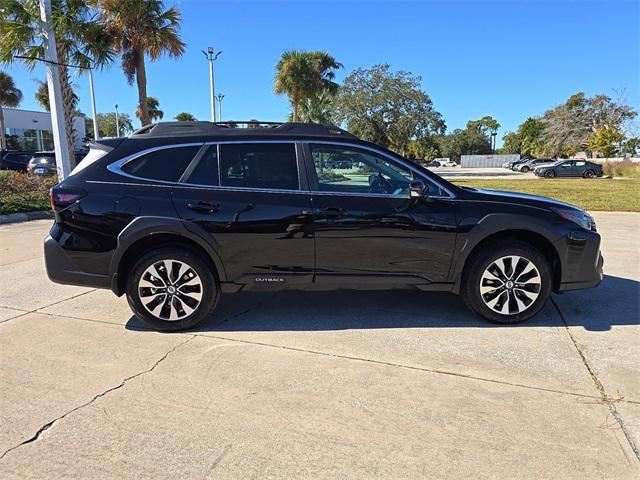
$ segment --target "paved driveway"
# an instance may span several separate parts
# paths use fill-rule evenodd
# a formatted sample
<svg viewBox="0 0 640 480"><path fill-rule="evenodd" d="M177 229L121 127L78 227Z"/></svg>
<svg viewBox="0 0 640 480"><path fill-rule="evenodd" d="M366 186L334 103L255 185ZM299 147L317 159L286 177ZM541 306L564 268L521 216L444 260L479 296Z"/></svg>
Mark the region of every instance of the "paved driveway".
<svg viewBox="0 0 640 480"><path fill-rule="evenodd" d="M556 296L536 320L520 326L500 327L476 320L454 295L411 291L251 294L224 297L218 314L196 333L164 334L148 331L132 317L125 300L104 291L51 284L44 273L41 243L51 221L0 226L0 478L477 478L640 478L640 330L639 323L640 214L595 214L604 238L606 280L598 289Z"/></svg>

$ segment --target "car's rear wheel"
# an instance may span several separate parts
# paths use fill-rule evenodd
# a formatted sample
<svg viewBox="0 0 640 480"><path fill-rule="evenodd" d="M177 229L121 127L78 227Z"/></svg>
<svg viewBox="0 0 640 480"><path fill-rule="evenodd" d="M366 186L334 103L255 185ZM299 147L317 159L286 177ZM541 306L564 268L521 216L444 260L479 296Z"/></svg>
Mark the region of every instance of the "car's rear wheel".
<svg viewBox="0 0 640 480"><path fill-rule="evenodd" d="M219 296L219 287L215 276L208 262L189 250L172 247L155 249L139 259L132 269L128 278L126 295L129 305L136 316L147 325L155 329L165 331L175 331L190 328L204 321L216 306Z"/></svg>
<svg viewBox="0 0 640 480"><path fill-rule="evenodd" d="M515 241L510 244L489 249L471 260L464 274L461 294L468 307L483 318L491 322L504 324L517 323L528 320L537 314L544 306L551 292L552 274L548 260L539 250L526 243Z"/></svg>
<svg viewBox="0 0 640 480"><path fill-rule="evenodd" d="M547 178L554 178L556 175L555 171L551 170L545 172L544 177Z"/></svg>
<svg viewBox="0 0 640 480"><path fill-rule="evenodd" d="M583 173L583 177L586 178L591 179L596 177L595 172L592 170L587 170Z"/></svg>

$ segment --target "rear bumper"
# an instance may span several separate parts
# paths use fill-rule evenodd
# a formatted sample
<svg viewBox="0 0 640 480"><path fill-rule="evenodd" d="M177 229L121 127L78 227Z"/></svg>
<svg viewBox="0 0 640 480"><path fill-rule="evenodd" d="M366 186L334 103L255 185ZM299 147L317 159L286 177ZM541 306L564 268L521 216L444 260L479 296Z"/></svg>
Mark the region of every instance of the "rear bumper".
<svg viewBox="0 0 640 480"><path fill-rule="evenodd" d="M44 245L44 250L45 262L47 274L50 280L56 283L109 289L111 286L111 277L106 275L99 275L83 272L79 268L69 257L64 250L54 238L47 236Z"/></svg>

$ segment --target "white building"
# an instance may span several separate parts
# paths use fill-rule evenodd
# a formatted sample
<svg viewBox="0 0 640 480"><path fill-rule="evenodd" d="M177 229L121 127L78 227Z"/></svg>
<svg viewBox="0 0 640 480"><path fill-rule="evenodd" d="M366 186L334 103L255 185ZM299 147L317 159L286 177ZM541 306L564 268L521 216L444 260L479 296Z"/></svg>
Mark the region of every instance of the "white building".
<svg viewBox="0 0 640 480"><path fill-rule="evenodd" d="M51 116L49 112L7 108L3 108L4 120L4 125L9 148L25 150L34 150L38 151L49 150L53 150L53 141ZM76 150L81 150L83 145L83 141L86 135L84 118L75 116L73 124Z"/></svg>

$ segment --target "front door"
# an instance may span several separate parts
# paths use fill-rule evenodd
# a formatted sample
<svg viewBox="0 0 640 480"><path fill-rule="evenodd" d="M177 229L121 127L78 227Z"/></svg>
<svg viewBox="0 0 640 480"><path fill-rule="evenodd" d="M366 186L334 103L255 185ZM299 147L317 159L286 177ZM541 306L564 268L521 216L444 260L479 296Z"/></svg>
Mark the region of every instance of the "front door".
<svg viewBox="0 0 640 480"><path fill-rule="evenodd" d="M369 282L421 284L446 281L453 252L455 237L455 219L453 203L446 198L438 198L437 186L422 178L433 196L428 200L416 200L409 197L409 183L418 179L417 174L405 166L385 155L357 147L319 143L305 145L310 181L313 191L314 230L317 250L316 282L350 282L356 284L366 278Z"/></svg>
<svg viewBox="0 0 640 480"><path fill-rule="evenodd" d="M173 191L174 205L187 227L210 235L216 245L229 280L250 287L283 287L289 284L311 282L314 268L314 248L310 215L311 201L309 191L300 189L300 177L295 144L278 142L248 142L210 145L196 164L192 164Z"/></svg>

